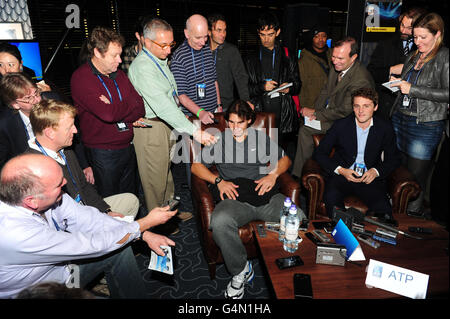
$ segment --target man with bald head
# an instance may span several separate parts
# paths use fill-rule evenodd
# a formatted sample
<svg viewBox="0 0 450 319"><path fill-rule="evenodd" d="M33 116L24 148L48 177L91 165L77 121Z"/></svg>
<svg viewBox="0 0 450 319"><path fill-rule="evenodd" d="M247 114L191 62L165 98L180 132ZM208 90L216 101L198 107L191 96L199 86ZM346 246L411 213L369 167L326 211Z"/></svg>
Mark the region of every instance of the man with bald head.
<svg viewBox="0 0 450 319"><path fill-rule="evenodd" d="M89 206L81 206L61 190L66 183L61 167L55 160L40 154L26 154L13 158L4 165L0 177L0 298L14 298L22 289L41 282L53 282L64 283L70 287L84 287L99 275L104 272L112 298L146 298L146 290L132 250L128 243L141 237L156 254L164 255L161 245L174 245L174 241L146 230L151 227L164 223L174 215L176 211L169 211L169 206L155 208L145 217L131 223L119 221Z"/></svg>
<svg viewBox="0 0 450 319"><path fill-rule="evenodd" d="M195 115L205 124L213 123L213 113L222 111L215 66L211 50L208 45L205 45L208 39L208 26L206 18L198 14L195 14L187 19L184 32L186 39L175 51L171 63L170 67L175 79L178 88L179 98L184 114L190 116Z"/></svg>

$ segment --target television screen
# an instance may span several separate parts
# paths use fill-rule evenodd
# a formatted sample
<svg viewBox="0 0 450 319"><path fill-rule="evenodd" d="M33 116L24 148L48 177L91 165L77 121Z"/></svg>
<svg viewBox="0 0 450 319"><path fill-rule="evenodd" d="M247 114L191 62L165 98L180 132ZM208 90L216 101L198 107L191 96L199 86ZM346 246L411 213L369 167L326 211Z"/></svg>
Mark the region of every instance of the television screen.
<svg viewBox="0 0 450 319"><path fill-rule="evenodd" d="M23 62L24 69L28 68L35 72L35 76L33 79L35 79L38 81L43 78L43 74L41 60L39 44L38 42L28 41L22 41L18 42L8 42L11 44L17 46L21 54Z"/></svg>

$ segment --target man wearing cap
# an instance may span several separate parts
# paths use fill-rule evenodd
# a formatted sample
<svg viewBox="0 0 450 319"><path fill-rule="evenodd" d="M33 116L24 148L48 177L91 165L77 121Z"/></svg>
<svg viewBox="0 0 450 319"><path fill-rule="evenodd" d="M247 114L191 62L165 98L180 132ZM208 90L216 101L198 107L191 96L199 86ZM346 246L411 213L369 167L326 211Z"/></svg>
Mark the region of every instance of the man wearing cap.
<svg viewBox="0 0 450 319"><path fill-rule="evenodd" d="M326 84L330 68L332 67L331 56L332 50L327 45L327 28L323 26L318 26L309 31L306 47L301 51L298 63L299 71L302 84L299 96L300 104L303 107L314 108L314 104L322 88Z"/></svg>

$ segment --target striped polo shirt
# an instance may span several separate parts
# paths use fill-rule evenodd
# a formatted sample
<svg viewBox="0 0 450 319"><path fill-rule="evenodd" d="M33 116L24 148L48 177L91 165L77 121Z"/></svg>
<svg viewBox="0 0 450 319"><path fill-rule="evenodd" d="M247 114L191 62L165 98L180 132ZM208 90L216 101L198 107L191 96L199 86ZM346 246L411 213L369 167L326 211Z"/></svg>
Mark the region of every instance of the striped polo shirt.
<svg viewBox="0 0 450 319"><path fill-rule="evenodd" d="M209 46L205 45L201 50L193 50L188 44L186 39L174 53L171 62L170 67L177 85L179 95L185 94L200 107L208 111L213 112L217 107L217 94L215 84L217 79L213 56ZM197 96L197 84L204 83L206 86L206 97L200 100ZM190 116L193 114L183 106L182 110L186 115Z"/></svg>

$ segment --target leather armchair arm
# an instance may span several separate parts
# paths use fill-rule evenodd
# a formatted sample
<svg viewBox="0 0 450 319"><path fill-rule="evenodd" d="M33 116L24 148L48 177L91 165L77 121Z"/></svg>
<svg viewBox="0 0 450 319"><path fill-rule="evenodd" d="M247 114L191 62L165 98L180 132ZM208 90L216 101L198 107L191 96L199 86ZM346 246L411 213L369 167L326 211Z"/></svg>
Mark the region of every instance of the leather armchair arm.
<svg viewBox="0 0 450 319"><path fill-rule="evenodd" d="M278 179L280 187L280 192L286 196L289 196L294 203L298 206L300 206L300 184L294 180L292 176L289 173L285 172L278 177Z"/></svg>
<svg viewBox="0 0 450 319"><path fill-rule="evenodd" d="M387 185L389 194L392 200L392 209L393 213L406 213L407 205L410 200L415 198L419 195L420 191L420 187L416 181L411 173L403 166L400 166L391 173L387 179Z"/></svg>
<svg viewBox="0 0 450 319"><path fill-rule="evenodd" d="M323 208L321 205L323 197L324 189L325 182L323 176L322 177L323 172L318 163L312 159L308 159L305 163L303 168L302 179L302 183L306 190L308 190L310 194L309 199L309 206L308 219L315 219L317 213L324 214Z"/></svg>

